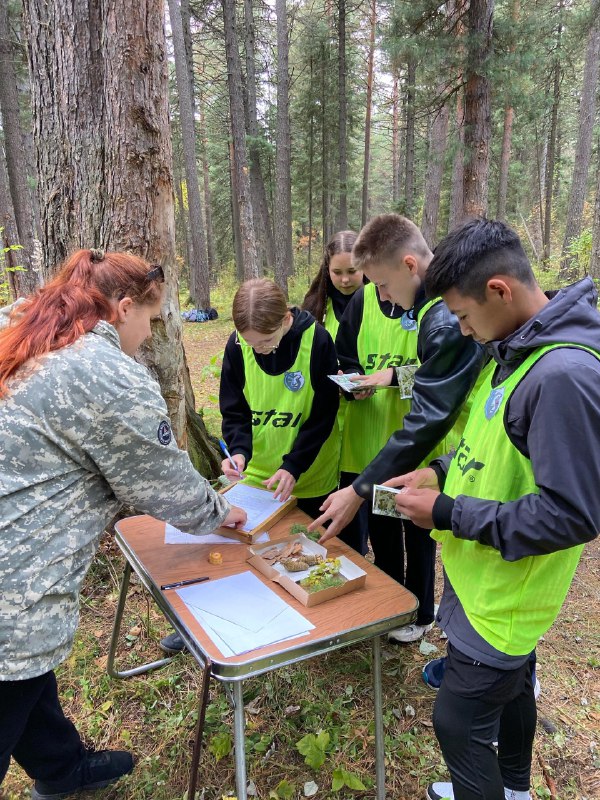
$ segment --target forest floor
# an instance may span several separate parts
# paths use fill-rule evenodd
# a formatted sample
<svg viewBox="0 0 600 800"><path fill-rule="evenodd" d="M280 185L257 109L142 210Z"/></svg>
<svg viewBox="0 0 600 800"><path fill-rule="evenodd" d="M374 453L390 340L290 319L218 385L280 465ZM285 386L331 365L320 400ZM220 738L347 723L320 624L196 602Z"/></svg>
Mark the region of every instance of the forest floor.
<svg viewBox="0 0 600 800"><path fill-rule="evenodd" d="M101 800L170 800L185 798L201 675L192 658L183 654L159 671L124 681L111 680L104 671L124 559L110 536L106 535L84 586L81 603L81 620L72 655L57 671L63 704L90 746L132 749L138 760L134 772L114 786L80 797ZM312 795L319 800L375 797L374 742L370 645L364 644L246 681L248 774L255 797L267 800L288 800ZM600 541L587 545L559 619L539 644L537 674L541 684L533 766L532 799L596 800L600 798L600 626L599 621ZM420 800L429 781L448 778L430 722L435 694L422 683L421 668L427 659L444 653L444 643L436 629L426 637L440 652L424 657L418 643L406 646L383 645L383 683L387 797L393 800ZM202 755L198 796L204 800L219 800L236 795L231 733L232 713L223 690L214 681L206 722L206 748ZM227 318L208 323L185 323L185 346L198 401L211 431L218 434L218 365L232 322ZM158 640L170 630L135 577L129 593L118 658L121 669L159 657ZM0 792L2 800L23 800L29 796L30 780L13 764ZM308 765L296 746L300 740L311 744L316 767ZM334 792L333 777L346 777L346 785ZM348 789L358 779L365 789ZM315 739L321 730L328 735Z"/></svg>

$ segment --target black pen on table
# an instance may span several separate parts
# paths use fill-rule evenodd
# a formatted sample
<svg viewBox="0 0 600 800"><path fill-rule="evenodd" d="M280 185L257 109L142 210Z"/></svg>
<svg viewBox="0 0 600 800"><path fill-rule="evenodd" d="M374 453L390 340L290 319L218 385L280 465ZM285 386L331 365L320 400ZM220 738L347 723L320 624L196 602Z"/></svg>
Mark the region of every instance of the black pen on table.
<svg viewBox="0 0 600 800"><path fill-rule="evenodd" d="M184 580L162 585L160 587L162 591L181 587L209 580L209 575L200 577Z"/></svg>

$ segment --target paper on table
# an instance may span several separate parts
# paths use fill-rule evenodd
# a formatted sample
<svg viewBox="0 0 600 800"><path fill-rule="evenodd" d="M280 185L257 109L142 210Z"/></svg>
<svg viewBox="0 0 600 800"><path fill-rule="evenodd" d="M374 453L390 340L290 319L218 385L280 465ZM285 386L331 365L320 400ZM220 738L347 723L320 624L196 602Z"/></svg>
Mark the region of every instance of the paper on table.
<svg viewBox="0 0 600 800"><path fill-rule="evenodd" d="M167 523L165 527L165 544L231 544L233 545L241 543L237 540L217 534L196 535L185 533ZM269 533L265 532L257 536L255 540L257 543L270 541Z"/></svg>
<svg viewBox="0 0 600 800"><path fill-rule="evenodd" d="M239 574L216 580L179 589L177 593L225 656L236 655L277 642L303 635L315 626L283 600L248 570Z"/></svg>
<svg viewBox="0 0 600 800"><path fill-rule="evenodd" d="M251 531L258 527L267 519L281 508L281 500L273 498L273 492L243 483L236 483L227 492L225 496L229 503L242 508L247 514L247 521L244 527L239 530Z"/></svg>

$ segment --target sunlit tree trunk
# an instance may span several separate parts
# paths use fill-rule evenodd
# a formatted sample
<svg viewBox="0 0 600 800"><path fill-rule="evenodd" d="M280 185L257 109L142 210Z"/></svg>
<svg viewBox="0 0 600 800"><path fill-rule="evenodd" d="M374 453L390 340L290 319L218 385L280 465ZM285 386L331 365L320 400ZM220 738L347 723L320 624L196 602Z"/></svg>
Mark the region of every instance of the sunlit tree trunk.
<svg viewBox="0 0 600 800"><path fill-rule="evenodd" d="M220 461L209 443L201 418L195 413L193 395L183 349L174 254L174 216L171 143L167 97L167 62L162 0L107 0L102 4L73 3L68 0L24 0L30 29L29 54L33 85L33 116L41 201L45 259L56 266L77 246L131 251L166 267L166 294L160 321L154 324L152 344L141 351L144 360L159 379L179 446L187 446L204 475L216 473Z"/></svg>

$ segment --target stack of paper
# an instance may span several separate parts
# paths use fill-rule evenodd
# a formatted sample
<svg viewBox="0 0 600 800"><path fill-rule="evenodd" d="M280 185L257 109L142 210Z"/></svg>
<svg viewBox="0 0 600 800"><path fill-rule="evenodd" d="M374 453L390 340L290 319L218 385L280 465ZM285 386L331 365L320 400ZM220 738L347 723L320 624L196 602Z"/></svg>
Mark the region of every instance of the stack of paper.
<svg viewBox="0 0 600 800"><path fill-rule="evenodd" d="M237 540L214 533L202 535L197 535L185 533L167 523L165 527L165 544L226 544L237 545L241 544ZM266 542L270 540L269 534L265 532L255 538L255 542Z"/></svg>
<svg viewBox="0 0 600 800"><path fill-rule="evenodd" d="M314 628L313 624L290 606L248 570L236 575L179 589L177 593L225 657L240 654L278 642L304 635Z"/></svg>

